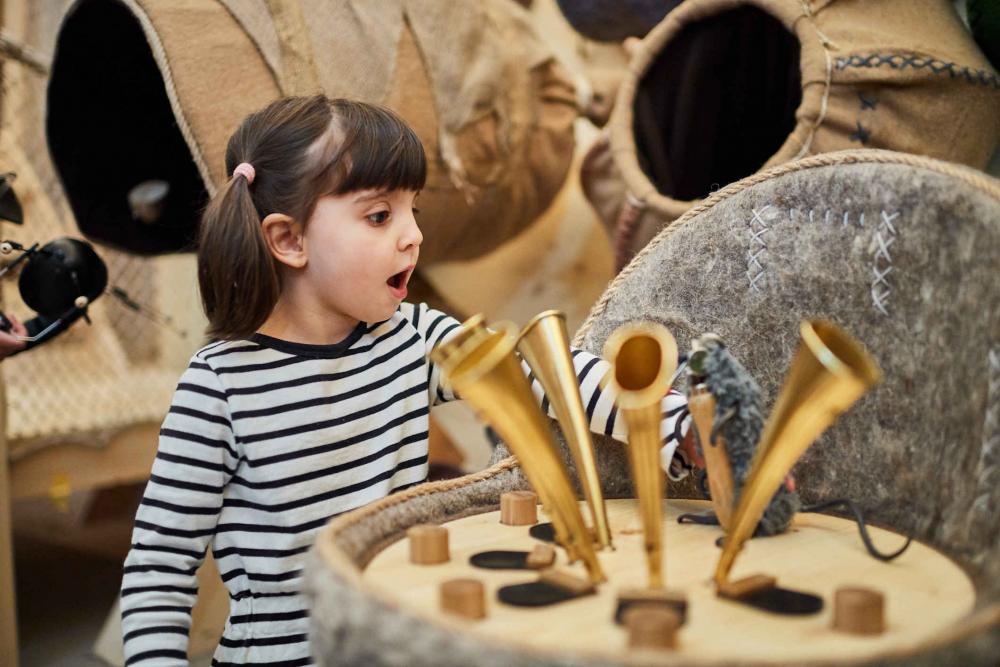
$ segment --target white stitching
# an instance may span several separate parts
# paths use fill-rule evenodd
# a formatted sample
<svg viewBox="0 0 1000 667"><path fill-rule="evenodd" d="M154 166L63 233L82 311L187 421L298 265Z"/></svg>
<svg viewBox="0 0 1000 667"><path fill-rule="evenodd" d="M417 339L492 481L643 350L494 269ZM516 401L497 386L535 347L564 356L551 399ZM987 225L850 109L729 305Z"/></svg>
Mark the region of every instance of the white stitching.
<svg viewBox="0 0 1000 667"><path fill-rule="evenodd" d="M884 315L889 316L888 309L892 286L887 278L893 269L890 248L896 239L896 228L891 222L899 216L898 212L889 214L882 210L880 222L874 236L873 261L872 271L874 278L871 284L870 292L874 308Z"/></svg>
<svg viewBox="0 0 1000 667"><path fill-rule="evenodd" d="M752 209L753 217L748 223L750 238L747 253L747 275L750 289L757 292L762 291L758 284L765 276L765 267L762 260L767 248L766 241L761 237L770 229L762 216L770 208L770 204L759 210Z"/></svg>

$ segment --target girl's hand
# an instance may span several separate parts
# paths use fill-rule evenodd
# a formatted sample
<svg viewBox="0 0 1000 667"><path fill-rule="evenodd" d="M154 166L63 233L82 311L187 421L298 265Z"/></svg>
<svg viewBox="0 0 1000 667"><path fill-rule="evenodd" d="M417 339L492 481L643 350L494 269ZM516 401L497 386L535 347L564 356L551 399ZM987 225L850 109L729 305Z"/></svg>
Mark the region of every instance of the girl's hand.
<svg viewBox="0 0 1000 667"><path fill-rule="evenodd" d="M688 461L692 462L698 469L704 469L706 465L704 460L697 450L695 442L695 429L692 424L679 446L678 449L683 451Z"/></svg>

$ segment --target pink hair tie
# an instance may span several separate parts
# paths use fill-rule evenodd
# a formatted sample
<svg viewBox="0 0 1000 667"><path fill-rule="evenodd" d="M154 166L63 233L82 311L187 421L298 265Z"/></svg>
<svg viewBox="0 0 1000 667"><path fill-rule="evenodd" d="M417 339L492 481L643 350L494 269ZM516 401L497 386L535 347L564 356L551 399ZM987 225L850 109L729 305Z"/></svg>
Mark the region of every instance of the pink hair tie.
<svg viewBox="0 0 1000 667"><path fill-rule="evenodd" d="M250 163L242 162L235 167L233 171L233 178L241 174L247 181L248 185L253 183L255 176L255 169Z"/></svg>

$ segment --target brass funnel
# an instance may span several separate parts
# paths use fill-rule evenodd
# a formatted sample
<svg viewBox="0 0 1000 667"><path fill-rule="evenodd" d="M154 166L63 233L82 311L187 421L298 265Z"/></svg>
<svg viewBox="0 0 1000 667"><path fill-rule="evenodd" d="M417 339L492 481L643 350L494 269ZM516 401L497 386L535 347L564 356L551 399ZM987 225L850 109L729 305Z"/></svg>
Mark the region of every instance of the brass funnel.
<svg viewBox="0 0 1000 667"><path fill-rule="evenodd" d="M612 543L603 496L597 471L589 425L582 401L575 369L570 352L564 313L551 310L539 314L526 325L519 336L518 349L540 382L554 410L573 457L590 511L597 541L602 548L611 547Z"/></svg>
<svg viewBox="0 0 1000 667"><path fill-rule="evenodd" d="M436 360L458 394L475 408L482 418L492 426L516 456L528 480L540 498L554 525L557 541L565 547L570 561L582 559L592 582L604 581L605 577L598 562L591 537L582 517L579 504L546 419L538 407L515 351L517 340L516 328L509 324L497 324L494 331L483 334L471 334L463 341L440 354Z"/></svg>
<svg viewBox="0 0 1000 667"><path fill-rule="evenodd" d="M793 465L815 440L823 432L868 389L880 380L881 371L862 345L831 322L817 320L802 322L800 326L801 343L793 359L774 409L766 424L751 465L750 472L742 489L714 578L719 587L725 586L735 558L754 530L769 501Z"/></svg>
<svg viewBox="0 0 1000 667"><path fill-rule="evenodd" d="M642 518L650 588L661 588L663 584L662 509L664 497L664 476L660 464L662 407L661 402L669 389L672 376L677 367L678 355L676 341L667 329L657 323L627 324L614 332L605 345L605 357L612 363L611 386L616 390L618 407L625 419L629 430L628 453Z"/></svg>
<svg viewBox="0 0 1000 667"><path fill-rule="evenodd" d="M471 316L461 324L458 330L445 341L434 347L429 356L434 363L440 367L445 365L448 358L456 353L465 343L483 339L489 332L485 325L485 319L482 312Z"/></svg>

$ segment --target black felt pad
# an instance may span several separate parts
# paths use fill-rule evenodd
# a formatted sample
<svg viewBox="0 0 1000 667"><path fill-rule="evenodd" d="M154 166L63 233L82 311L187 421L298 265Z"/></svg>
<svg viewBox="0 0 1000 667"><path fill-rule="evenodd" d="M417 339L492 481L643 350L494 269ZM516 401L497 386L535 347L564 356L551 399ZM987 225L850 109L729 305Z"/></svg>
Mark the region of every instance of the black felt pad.
<svg viewBox="0 0 1000 667"><path fill-rule="evenodd" d="M497 596L500 601L513 606L526 607L540 607L553 605L582 596L565 589L539 581L526 583L505 586L498 589Z"/></svg>
<svg viewBox="0 0 1000 667"><path fill-rule="evenodd" d="M539 523L530 527L529 532L530 536L536 539L547 542L554 543L555 541L555 530L552 523Z"/></svg>
<svg viewBox="0 0 1000 667"><path fill-rule="evenodd" d="M471 556L469 560L470 564L476 567L487 569L532 569L527 566L527 559L529 552L523 551L501 550L495 550L477 553Z"/></svg>
<svg viewBox="0 0 1000 667"><path fill-rule="evenodd" d="M776 587L772 587L746 595L734 600L762 610L781 615L809 615L819 613L823 608L823 598L809 593Z"/></svg>

